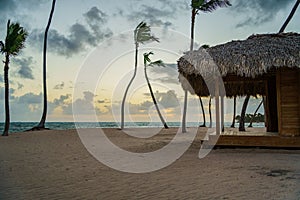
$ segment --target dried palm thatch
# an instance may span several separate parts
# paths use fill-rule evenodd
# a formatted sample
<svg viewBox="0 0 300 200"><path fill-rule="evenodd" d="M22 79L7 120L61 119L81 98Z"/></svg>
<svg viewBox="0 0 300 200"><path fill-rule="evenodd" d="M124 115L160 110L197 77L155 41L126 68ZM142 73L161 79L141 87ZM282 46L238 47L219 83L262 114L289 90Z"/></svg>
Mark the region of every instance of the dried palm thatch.
<svg viewBox="0 0 300 200"><path fill-rule="evenodd" d="M208 76L222 76L226 91L226 95L230 97L238 95L242 96L248 94L255 96L265 94L265 87L264 80L275 72L279 68L283 67L296 68L300 69L300 34L296 33L281 33L279 34L270 34L252 35L246 40L238 41L234 41L219 45L206 49L200 48L199 50L187 52L184 56L179 59L178 63L178 67L180 74L180 80L184 89L188 89L192 93L202 96L208 96L209 94L207 87L205 83ZM192 87L188 87L187 81L182 81L184 76L187 79L191 86ZM211 90L209 90L211 95Z"/></svg>

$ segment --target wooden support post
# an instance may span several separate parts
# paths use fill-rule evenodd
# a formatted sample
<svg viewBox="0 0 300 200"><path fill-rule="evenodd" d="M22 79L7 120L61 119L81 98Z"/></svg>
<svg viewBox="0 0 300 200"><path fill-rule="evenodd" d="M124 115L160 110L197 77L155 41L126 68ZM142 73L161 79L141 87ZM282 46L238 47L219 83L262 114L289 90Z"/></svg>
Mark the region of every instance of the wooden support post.
<svg viewBox="0 0 300 200"><path fill-rule="evenodd" d="M221 132L220 127L220 112L219 97L220 96L219 93L219 81L217 76L215 84L215 103L216 119L216 133L218 136Z"/></svg>
<svg viewBox="0 0 300 200"><path fill-rule="evenodd" d="M221 95L221 127L223 133L224 131L224 97L225 96Z"/></svg>

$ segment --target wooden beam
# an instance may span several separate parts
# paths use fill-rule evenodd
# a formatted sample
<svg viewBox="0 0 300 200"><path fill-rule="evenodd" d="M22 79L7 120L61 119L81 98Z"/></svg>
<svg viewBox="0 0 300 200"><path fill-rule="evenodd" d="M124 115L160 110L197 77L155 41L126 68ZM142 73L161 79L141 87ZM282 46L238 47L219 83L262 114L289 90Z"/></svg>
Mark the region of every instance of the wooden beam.
<svg viewBox="0 0 300 200"><path fill-rule="evenodd" d="M221 131L220 126L220 112L219 97L220 96L219 93L219 77L218 77L214 80L216 80L215 83L215 104L216 120L216 134L219 135L220 135Z"/></svg>
<svg viewBox="0 0 300 200"><path fill-rule="evenodd" d="M224 132L224 97L222 94L221 99L221 124L222 132Z"/></svg>

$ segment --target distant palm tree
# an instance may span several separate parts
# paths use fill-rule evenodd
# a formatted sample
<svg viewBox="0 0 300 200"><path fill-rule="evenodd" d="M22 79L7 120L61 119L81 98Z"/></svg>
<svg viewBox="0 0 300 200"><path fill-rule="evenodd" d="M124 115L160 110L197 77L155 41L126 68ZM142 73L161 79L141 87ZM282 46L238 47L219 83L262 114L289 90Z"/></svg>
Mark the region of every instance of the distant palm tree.
<svg viewBox="0 0 300 200"><path fill-rule="evenodd" d="M198 11L207 12L211 12L215 10L219 7L224 7L231 6L229 0L212 0L208 1L204 0L192 0L191 3L192 12L191 19L191 36L190 47L190 51L193 51L194 39L194 35L195 23L196 15L200 12ZM187 98L188 94L187 90L185 90L184 105L183 115L182 120L182 132L185 133L186 131L186 122L187 102ZM204 111L203 104L204 103L201 103L202 111L203 109ZM202 100L200 96L199 98L200 102L202 102ZM203 118L205 118L205 114L203 111ZM203 126L204 125L205 127L205 124L201 125Z"/></svg>
<svg viewBox="0 0 300 200"><path fill-rule="evenodd" d="M162 60L159 60L152 62L150 58L148 57L151 55L153 55L153 52L148 52L150 53L144 53L144 72L145 76L148 86L152 99L152 100L154 104L158 114L161 121L164 126L164 128L168 129L169 128L160 111L152 89L147 73L147 66L165 66Z"/></svg>
<svg viewBox="0 0 300 200"><path fill-rule="evenodd" d="M43 111L41 119L38 125L31 130L35 130L44 129L45 127L45 123L47 115L47 83L46 79L47 69L47 59L46 61L47 55L46 57L47 51L47 44L48 34L52 20L55 8L56 0L53 0L52 3L52 7L50 13L44 36L44 40L43 59L43 96L44 94L43 101Z"/></svg>
<svg viewBox="0 0 300 200"><path fill-rule="evenodd" d="M241 113L241 116L239 126L239 131L245 131L245 118L247 107L250 97L250 95L247 95L244 101Z"/></svg>
<svg viewBox="0 0 300 200"><path fill-rule="evenodd" d="M212 119L211 106L212 98L210 95L209 102L209 115L210 121L209 128L212 128Z"/></svg>
<svg viewBox="0 0 300 200"><path fill-rule="evenodd" d="M125 91L122 102L121 109L121 129L125 128L124 127L124 115L125 103L128 91L136 76L138 63L138 53L139 45L148 42L154 41L159 42L158 38L154 37L151 33L151 28L145 22L141 22L136 28L134 31L135 50L135 61L134 72L133 76L130 81Z"/></svg>
<svg viewBox="0 0 300 200"><path fill-rule="evenodd" d="M264 100L263 98L260 103L254 113L252 117L248 126L249 127L254 127L252 125L258 111L262 104L263 104Z"/></svg>
<svg viewBox="0 0 300 200"><path fill-rule="evenodd" d="M7 25L7 32L5 40L5 42L0 41L0 52L5 55L4 68L4 72L5 94L5 123L4 130L2 135L4 136L8 136L9 128L10 124L10 120L9 99L9 79L8 75L10 59L11 56L17 56L21 49L25 48L25 41L28 35L27 31L22 27L21 27L19 23L10 23L10 20L8 20Z"/></svg>
<svg viewBox="0 0 300 200"><path fill-rule="evenodd" d="M300 3L300 0L296 0L296 2L291 11L288 17L281 28L280 29L279 33L285 32L284 31L285 29L295 13Z"/></svg>
<svg viewBox="0 0 300 200"><path fill-rule="evenodd" d="M235 128L235 124L236 112L236 96L234 96L234 104L233 105L234 109L233 116L233 120L231 126L231 128Z"/></svg>

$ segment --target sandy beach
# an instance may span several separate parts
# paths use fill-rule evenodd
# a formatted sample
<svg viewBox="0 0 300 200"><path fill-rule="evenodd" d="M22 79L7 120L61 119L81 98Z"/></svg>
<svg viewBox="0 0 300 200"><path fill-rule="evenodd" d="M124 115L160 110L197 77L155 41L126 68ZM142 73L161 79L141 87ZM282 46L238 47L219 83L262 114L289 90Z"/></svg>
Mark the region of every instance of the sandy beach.
<svg viewBox="0 0 300 200"><path fill-rule="evenodd" d="M196 139L188 150L182 157L168 167L151 173L135 174L116 171L102 164L91 155L82 144L76 130L30 132L13 134L8 137L0 137L0 199L300 199L300 150L249 149L218 149L211 151L209 155L202 159L197 158L200 146L200 139L203 135L203 131L199 131ZM164 146L171 140L176 132L175 127L168 130L163 130L156 136L146 139L134 139L126 135L122 131L115 129L105 129L105 133L116 145L133 152L151 152Z"/></svg>

